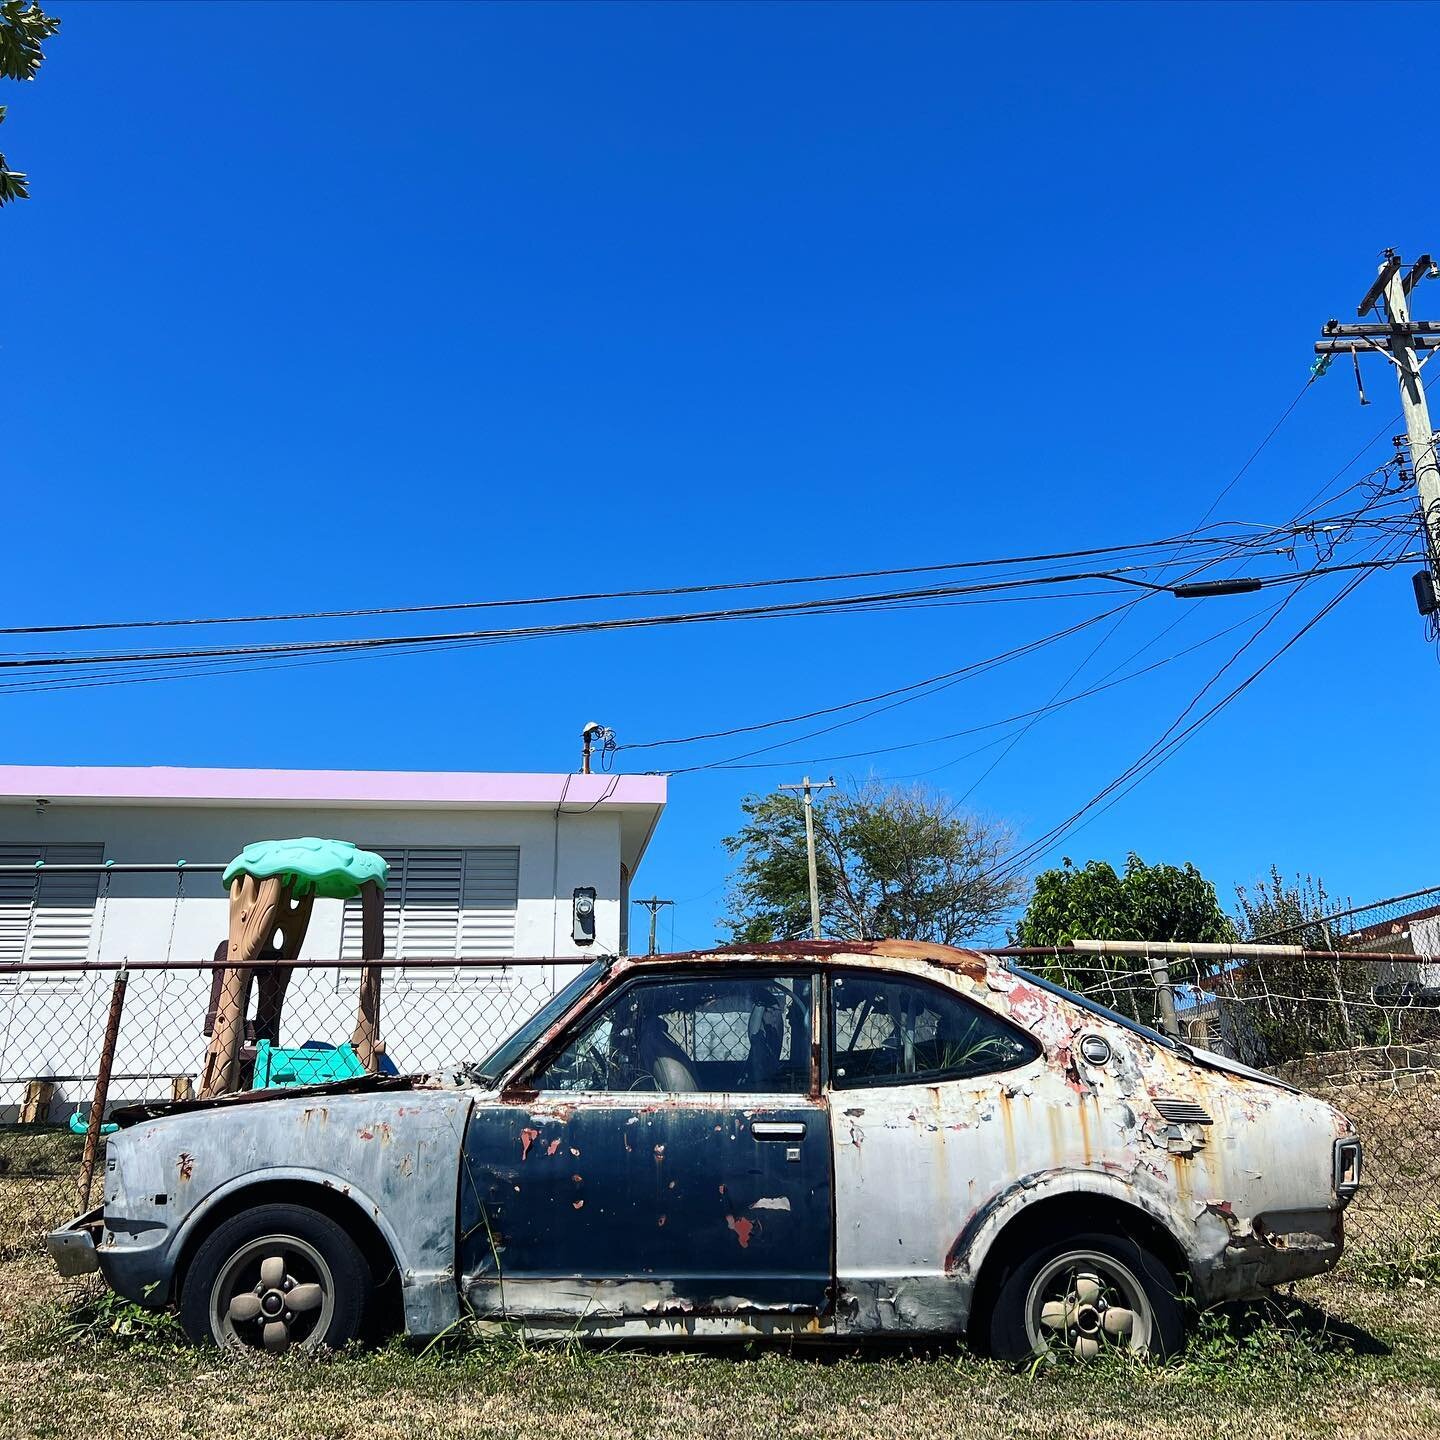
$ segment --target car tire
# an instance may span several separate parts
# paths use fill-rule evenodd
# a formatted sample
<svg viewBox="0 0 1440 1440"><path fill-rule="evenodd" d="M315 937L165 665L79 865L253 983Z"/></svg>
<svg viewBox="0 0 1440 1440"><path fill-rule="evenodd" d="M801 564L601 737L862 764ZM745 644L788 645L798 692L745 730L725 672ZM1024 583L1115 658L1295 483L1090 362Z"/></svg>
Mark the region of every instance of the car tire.
<svg viewBox="0 0 1440 1440"><path fill-rule="evenodd" d="M1184 1340L1184 1318L1176 1280L1162 1260L1134 1240L1100 1231L1067 1236L1013 1256L999 1279L988 1321L988 1349L995 1358L1016 1363L1045 1355L1091 1359L1107 1344L1133 1349L1160 1360L1177 1352Z"/></svg>
<svg viewBox="0 0 1440 1440"><path fill-rule="evenodd" d="M362 1325L373 1280L369 1268L350 1233L329 1217L301 1205L264 1203L220 1222L195 1251L181 1285L179 1315L183 1329L194 1342L234 1349L266 1351L338 1349L355 1338Z"/></svg>

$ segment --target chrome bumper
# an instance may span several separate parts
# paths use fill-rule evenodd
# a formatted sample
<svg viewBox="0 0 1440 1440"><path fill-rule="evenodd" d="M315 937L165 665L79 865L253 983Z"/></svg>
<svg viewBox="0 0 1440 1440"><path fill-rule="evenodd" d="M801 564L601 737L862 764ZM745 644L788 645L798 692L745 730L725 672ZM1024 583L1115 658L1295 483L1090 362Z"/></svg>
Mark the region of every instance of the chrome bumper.
<svg viewBox="0 0 1440 1440"><path fill-rule="evenodd" d="M95 1271L100 1267L96 1249L96 1235L103 1227L103 1208L98 1206L47 1235L47 1248L60 1274L66 1277L75 1277Z"/></svg>

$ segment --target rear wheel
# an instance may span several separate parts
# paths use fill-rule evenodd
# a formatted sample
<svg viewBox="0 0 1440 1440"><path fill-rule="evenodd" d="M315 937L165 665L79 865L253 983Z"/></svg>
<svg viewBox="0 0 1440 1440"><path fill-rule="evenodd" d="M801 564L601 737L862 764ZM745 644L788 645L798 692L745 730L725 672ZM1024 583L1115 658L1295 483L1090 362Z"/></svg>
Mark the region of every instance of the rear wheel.
<svg viewBox="0 0 1440 1440"><path fill-rule="evenodd" d="M371 1283L368 1267L351 1236L333 1220L303 1206L270 1203L250 1209L223 1222L199 1245L181 1288L180 1320L190 1338L228 1348L279 1352L289 1349L339 1348L355 1337L361 1326Z"/></svg>
<svg viewBox="0 0 1440 1440"><path fill-rule="evenodd" d="M1175 1352L1183 1341L1183 1317L1174 1277L1157 1257L1132 1240L1100 1232L1067 1237L1017 1257L1000 1281L990 1319L990 1349L997 1358L1016 1361L1044 1353L1089 1361L1108 1348L1123 1349L1161 1359Z"/></svg>

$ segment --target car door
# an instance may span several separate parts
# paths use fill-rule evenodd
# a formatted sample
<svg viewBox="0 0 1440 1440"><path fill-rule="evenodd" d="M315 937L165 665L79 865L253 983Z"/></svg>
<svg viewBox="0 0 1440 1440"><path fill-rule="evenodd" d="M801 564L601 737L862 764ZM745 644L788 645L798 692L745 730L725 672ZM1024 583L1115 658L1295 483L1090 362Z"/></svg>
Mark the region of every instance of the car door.
<svg viewBox="0 0 1440 1440"><path fill-rule="evenodd" d="M821 1329L829 1324L833 1217L829 1120L818 1086L819 987L811 973L751 966L678 973L672 966L640 973L582 1015L520 1086L496 1103L477 1105L467 1130L462 1198L462 1286L477 1315L518 1318L534 1326L583 1327L617 1334L767 1332Z"/></svg>
<svg viewBox="0 0 1440 1440"><path fill-rule="evenodd" d="M1012 1098L1045 1069L1041 1047L1032 1036L948 986L916 974L861 968L834 972L828 979L829 1068L828 1092L833 1114L836 1209L837 1330L844 1334L896 1329L910 1333L954 1333L963 1321L963 1297L951 1275L957 1242L966 1222L995 1194L1018 1179Z"/></svg>

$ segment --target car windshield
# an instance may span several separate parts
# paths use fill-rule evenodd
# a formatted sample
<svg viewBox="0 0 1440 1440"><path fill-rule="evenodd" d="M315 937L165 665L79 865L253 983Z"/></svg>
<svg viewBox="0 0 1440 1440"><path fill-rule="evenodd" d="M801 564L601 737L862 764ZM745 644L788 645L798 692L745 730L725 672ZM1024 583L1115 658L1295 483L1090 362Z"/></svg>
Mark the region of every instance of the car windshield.
<svg viewBox="0 0 1440 1440"><path fill-rule="evenodd" d="M494 1084L577 999L596 984L605 972L605 963L596 960L555 994L482 1060L468 1068L481 1084Z"/></svg>
<svg viewBox="0 0 1440 1440"><path fill-rule="evenodd" d="M1142 1036L1148 1040L1165 1048L1184 1054L1190 1054L1189 1047L1131 1018L1100 1004L1048 979L1022 967L1013 961L1007 961L1006 968L1013 974L1079 1007Z"/></svg>

